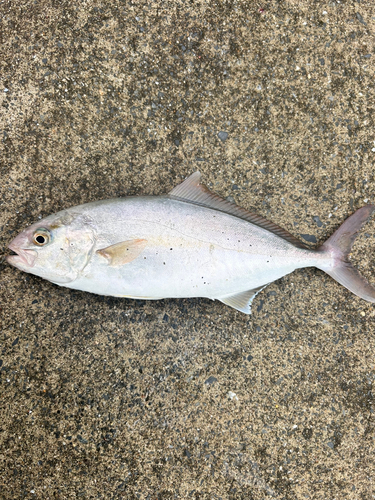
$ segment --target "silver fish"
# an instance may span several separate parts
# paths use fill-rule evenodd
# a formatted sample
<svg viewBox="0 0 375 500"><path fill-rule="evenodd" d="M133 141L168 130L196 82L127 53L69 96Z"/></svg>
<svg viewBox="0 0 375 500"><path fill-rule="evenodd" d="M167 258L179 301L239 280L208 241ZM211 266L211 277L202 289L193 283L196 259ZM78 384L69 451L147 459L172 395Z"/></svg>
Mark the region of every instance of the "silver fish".
<svg viewBox="0 0 375 500"><path fill-rule="evenodd" d="M12 241L8 247L15 253L6 257L8 263L22 270L44 278L56 284L75 289L103 295L143 299L203 297L218 300L246 314L251 314L251 304L256 294L270 283L300 268L315 266L324 271L358 296L370 302L375 302L375 290L348 261L348 254L359 231L375 209L374 205L367 205L358 210L317 250L311 250L288 232L275 224L230 202L211 192L200 183L200 173L196 172L165 196L131 197L97 201L61 211L30 226Z"/></svg>

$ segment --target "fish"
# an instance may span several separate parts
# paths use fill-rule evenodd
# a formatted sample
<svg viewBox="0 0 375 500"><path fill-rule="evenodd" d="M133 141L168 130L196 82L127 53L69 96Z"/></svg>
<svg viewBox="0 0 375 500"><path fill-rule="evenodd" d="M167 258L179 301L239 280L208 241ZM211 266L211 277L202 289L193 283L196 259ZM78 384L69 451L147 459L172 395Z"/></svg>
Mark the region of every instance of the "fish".
<svg viewBox="0 0 375 500"><path fill-rule="evenodd" d="M136 196L96 201L63 210L33 224L17 235L9 245L12 254L6 257L7 262L19 269L43 278L57 285L101 295L150 300L199 297L217 300L245 314L250 314L253 298L269 284L300 268L315 267L323 271L352 292L366 301L375 302L375 289L350 262L348 257L356 236L375 209L374 205L365 205L352 215L317 249L311 249L290 233L276 224L229 201L210 191L201 181L201 175L198 170L164 196Z"/></svg>

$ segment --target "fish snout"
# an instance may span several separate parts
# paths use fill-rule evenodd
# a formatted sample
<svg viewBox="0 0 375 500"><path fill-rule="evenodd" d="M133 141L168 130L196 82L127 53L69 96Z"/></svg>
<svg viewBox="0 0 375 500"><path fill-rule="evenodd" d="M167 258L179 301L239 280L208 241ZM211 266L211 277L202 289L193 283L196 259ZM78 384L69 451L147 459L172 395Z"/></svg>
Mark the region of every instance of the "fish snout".
<svg viewBox="0 0 375 500"><path fill-rule="evenodd" d="M7 247L15 254L6 256L6 260L8 263L17 267L20 266L29 268L34 266L37 255L37 251L29 249L23 249L16 246L13 242Z"/></svg>

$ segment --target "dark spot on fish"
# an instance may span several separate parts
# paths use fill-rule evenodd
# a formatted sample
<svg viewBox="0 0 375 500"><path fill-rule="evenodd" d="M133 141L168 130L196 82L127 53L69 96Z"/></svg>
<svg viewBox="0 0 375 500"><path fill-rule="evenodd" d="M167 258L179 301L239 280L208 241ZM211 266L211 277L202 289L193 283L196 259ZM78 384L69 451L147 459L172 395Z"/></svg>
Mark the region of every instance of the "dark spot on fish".
<svg viewBox="0 0 375 500"><path fill-rule="evenodd" d="M170 250L173 250L173 248L170 248Z"/></svg>
<svg viewBox="0 0 375 500"><path fill-rule="evenodd" d="M163 266L164 265L167 263L163 262Z"/></svg>

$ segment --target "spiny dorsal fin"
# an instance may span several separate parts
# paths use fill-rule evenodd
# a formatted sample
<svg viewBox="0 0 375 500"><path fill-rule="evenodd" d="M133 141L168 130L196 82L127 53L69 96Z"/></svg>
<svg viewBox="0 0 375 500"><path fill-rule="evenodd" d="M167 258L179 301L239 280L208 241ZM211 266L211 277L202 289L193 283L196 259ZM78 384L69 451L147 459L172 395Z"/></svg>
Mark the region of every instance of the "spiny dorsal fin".
<svg viewBox="0 0 375 500"><path fill-rule="evenodd" d="M284 239L296 246L304 249L309 248L300 241L285 229L257 214L252 213L241 207L224 199L218 195L212 192L205 186L200 184L201 174L197 171L191 175L183 182L170 191L168 196L172 198L215 209L240 218L267 230Z"/></svg>
<svg viewBox="0 0 375 500"><path fill-rule="evenodd" d="M223 298L217 299L225 304L237 310L246 314L251 314L251 306L252 302L255 297L261 290L267 286L267 284L256 288L242 292Z"/></svg>

